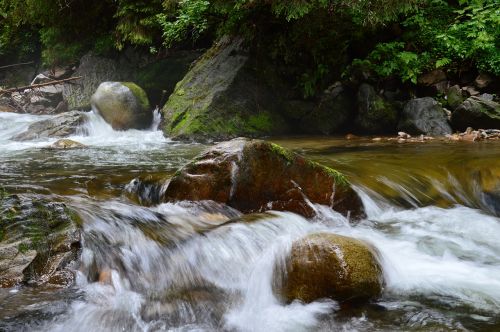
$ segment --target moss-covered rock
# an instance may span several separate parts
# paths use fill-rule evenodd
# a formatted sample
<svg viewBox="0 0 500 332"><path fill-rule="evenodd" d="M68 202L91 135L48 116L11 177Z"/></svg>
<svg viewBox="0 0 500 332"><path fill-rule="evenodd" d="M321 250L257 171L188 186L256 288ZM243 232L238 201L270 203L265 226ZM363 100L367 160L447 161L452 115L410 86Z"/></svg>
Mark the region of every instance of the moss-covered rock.
<svg viewBox="0 0 500 332"><path fill-rule="evenodd" d="M314 209L310 202L330 206L335 210L356 219L364 216L364 210L360 198L351 187L344 175L332 169L306 159L275 144L259 140L251 140L239 138L219 144L198 156L190 163L178 171L170 181L163 196L164 201L197 200L212 200L224 203L244 213L271 210L279 210L292 211L307 216L314 216Z"/></svg>
<svg viewBox="0 0 500 332"><path fill-rule="evenodd" d="M134 83L130 82L102 82L99 86L97 90L91 98L92 105L111 126L117 130L124 130L133 128L138 129L144 129L151 125L153 115L146 92L140 87Z"/></svg>
<svg viewBox="0 0 500 332"><path fill-rule="evenodd" d="M464 101L452 114L451 120L453 128L456 130L464 131L468 126L476 129L500 129L500 104L494 101L486 100L480 97L473 96Z"/></svg>
<svg viewBox="0 0 500 332"><path fill-rule="evenodd" d="M286 272L282 284L282 289L278 289L279 294L288 302L298 299L305 302L310 302L323 298L330 298L342 302L362 301L377 297L381 294L384 284L384 280L381 266L378 260L376 251L366 243L356 239L328 233L313 234L294 242L291 249L291 253L286 266Z"/></svg>
<svg viewBox="0 0 500 332"><path fill-rule="evenodd" d="M254 67L241 38L223 38L204 54L176 87L163 109L165 135L173 138L202 140L213 139L225 139L240 136L257 136L286 133L289 128L281 113L282 109L281 96L267 83L273 80L266 75L273 75L260 66L258 70Z"/></svg>
<svg viewBox="0 0 500 332"><path fill-rule="evenodd" d="M38 196L7 195L3 190L0 196L0 287L11 287L19 283L26 283L34 285L48 283L66 286L73 282L73 273L68 267L69 263L77 258L80 245L80 235L77 228L78 220L77 215L62 203L50 202Z"/></svg>
<svg viewBox="0 0 500 332"><path fill-rule="evenodd" d="M399 118L399 113L397 108L391 103L387 101L376 93L375 89L370 84L362 84L359 89L357 97L358 107L358 113L355 119L355 123L360 131L367 134L388 133L393 133L396 129Z"/></svg>

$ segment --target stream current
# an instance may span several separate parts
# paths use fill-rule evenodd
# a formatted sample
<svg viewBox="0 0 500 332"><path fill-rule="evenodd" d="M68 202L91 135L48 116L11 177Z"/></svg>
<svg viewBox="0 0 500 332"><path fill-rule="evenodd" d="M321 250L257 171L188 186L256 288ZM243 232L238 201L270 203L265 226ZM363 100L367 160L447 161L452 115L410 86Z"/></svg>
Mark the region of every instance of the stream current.
<svg viewBox="0 0 500 332"><path fill-rule="evenodd" d="M83 221L81 262L76 271L76 284L69 289L55 289L20 287L0 290L0 331L7 331L474 331L500 331L500 144L496 142L375 143L365 139L351 141L335 138L280 138L273 141L345 173L361 195L367 214L366 219L354 224L327 207L315 205L318 215L309 220L289 212L272 212L247 218L231 208L212 202L185 202L143 206L125 189L135 177L167 178L207 146L175 142L165 138L155 125L149 130L115 131L93 112L81 135L69 137L88 146L82 149L64 150L43 149L57 140L14 142L8 138L25 130L31 123L50 116L0 113L0 184L12 193L36 193L67 204L77 211ZM319 231L346 235L368 241L380 252L387 285L381 298L367 305L345 308L330 300L283 305L273 291L273 274L288 253L294 240ZM103 271L98 282L89 277L95 270Z"/></svg>

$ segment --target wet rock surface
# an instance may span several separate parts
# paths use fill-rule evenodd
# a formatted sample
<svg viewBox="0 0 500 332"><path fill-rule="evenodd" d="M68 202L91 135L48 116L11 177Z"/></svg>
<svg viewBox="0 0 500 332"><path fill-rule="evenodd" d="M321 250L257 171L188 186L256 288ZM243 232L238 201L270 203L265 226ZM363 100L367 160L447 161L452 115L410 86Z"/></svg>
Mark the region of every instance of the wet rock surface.
<svg viewBox="0 0 500 332"><path fill-rule="evenodd" d="M308 303L323 298L330 298L338 301L345 302L369 300L380 295L384 286L384 279L381 266L378 260L377 254L372 247L360 240L330 233L316 233L296 241L292 245L290 256L288 260L281 294L288 303L297 299Z"/></svg>
<svg viewBox="0 0 500 332"><path fill-rule="evenodd" d="M316 233L296 241L292 244L291 253L288 259L281 295L288 302L298 299L307 303L323 298L330 298L342 302L352 302L369 300L380 295L383 289L384 283L383 273L375 251L368 244L356 239L329 233Z"/></svg>
<svg viewBox="0 0 500 332"><path fill-rule="evenodd" d="M152 121L153 115L147 96L144 90L134 83L130 82L104 82L99 85L97 90L93 95L91 99L92 106L97 110L107 123L108 122L115 130L138 129L143 129L149 127Z"/></svg>
<svg viewBox="0 0 500 332"><path fill-rule="evenodd" d="M74 134L81 130L81 126L87 121L87 116L85 112L73 111L69 112L63 113L52 118L33 123L29 126L27 130L11 138L14 140L19 141L35 140L40 138L61 137L66 137Z"/></svg>
<svg viewBox="0 0 500 332"><path fill-rule="evenodd" d="M68 149L81 148L85 147L85 145L81 143L68 139L61 139L57 141L49 146L49 149Z"/></svg>
<svg viewBox="0 0 500 332"><path fill-rule="evenodd" d="M77 259L80 246L80 236L77 228L78 216L63 204L49 201L39 196L27 195L7 195L3 190L0 194L0 287L11 287L20 283L31 285L49 284L59 286L69 286L73 281L73 273L69 265Z"/></svg>
<svg viewBox="0 0 500 332"><path fill-rule="evenodd" d="M190 163L178 171L170 181L163 196L164 201L195 200L212 200L224 203L244 213L271 210L291 211L307 216L315 215L313 203L328 205L338 212L356 219L364 216L362 202L345 177L339 172L306 159L275 144L263 141L239 138L227 142L221 143L198 156Z"/></svg>

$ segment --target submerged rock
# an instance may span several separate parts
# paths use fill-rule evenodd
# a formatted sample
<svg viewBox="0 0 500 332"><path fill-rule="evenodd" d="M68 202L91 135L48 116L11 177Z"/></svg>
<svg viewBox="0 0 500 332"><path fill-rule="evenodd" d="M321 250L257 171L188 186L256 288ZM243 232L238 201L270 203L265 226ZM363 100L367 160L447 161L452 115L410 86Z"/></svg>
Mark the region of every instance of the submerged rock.
<svg viewBox="0 0 500 332"><path fill-rule="evenodd" d="M480 129L500 129L500 104L494 101L487 100L480 97L473 96L464 101L452 114L451 119L452 125L454 129L462 131L469 127Z"/></svg>
<svg viewBox="0 0 500 332"><path fill-rule="evenodd" d="M150 126L152 121L153 115L147 96L144 90L134 83L130 82L102 82L91 99L92 106L97 110L107 123L108 122L115 130L138 129L144 129Z"/></svg>
<svg viewBox="0 0 500 332"><path fill-rule="evenodd" d="M163 109L165 135L174 138L204 140L233 138L239 136L254 136L286 133L289 128L283 117L283 103L280 102L281 94L276 92L276 84L266 84L273 81L271 71L264 68L255 69L241 38L223 38L202 56L181 81L177 85Z"/></svg>
<svg viewBox="0 0 500 332"><path fill-rule="evenodd" d="M12 140L21 141L33 140L41 138L62 137L66 137L75 134L80 130L82 130L81 126L87 121L87 113L76 111L70 111L72 112L63 113L52 118L33 123L29 126L27 130L11 138Z"/></svg>
<svg viewBox="0 0 500 332"><path fill-rule="evenodd" d="M377 257L375 250L365 243L356 239L328 233L316 233L292 243L291 253L286 266L286 275L283 281L282 289L278 291L288 303L296 299L298 299L307 303L323 298L330 298L342 302L364 301L375 298L381 294L384 284L384 279L382 269Z"/></svg>
<svg viewBox="0 0 500 332"><path fill-rule="evenodd" d="M37 196L27 196L7 195L3 190L0 194L0 287L11 287L22 282L34 285L49 283L57 285L67 286L73 282L73 274L68 267L77 257L80 246L80 236L77 226L77 216L67 207L63 203L50 202Z"/></svg>
<svg viewBox="0 0 500 332"><path fill-rule="evenodd" d="M164 201L199 200L212 200L224 203L244 213L271 210L291 211L307 216L314 216L314 207L311 203L327 205L345 215L356 219L365 216L361 199L351 187L344 175L332 169L306 159L275 144L263 141L238 138L215 146L197 157L190 163L178 171L170 181L163 196Z"/></svg>
<svg viewBox="0 0 500 332"><path fill-rule="evenodd" d="M446 116L440 104L431 97L425 97L423 98L417 98L409 101L404 108L402 114L398 127L398 129L414 134L422 134L436 136L444 136L452 133L452 129L448 123Z"/></svg>
<svg viewBox="0 0 500 332"><path fill-rule="evenodd" d="M80 148L85 147L85 145L81 143L68 139L60 139L48 147L51 149L69 149Z"/></svg>
<svg viewBox="0 0 500 332"><path fill-rule="evenodd" d="M377 94L374 88L370 85L366 84L362 84L359 89L357 97L358 103L358 114L355 120L355 123L359 130L363 131L365 133L372 134L388 132L393 132L396 127L398 120L398 112L394 105L385 100Z"/></svg>

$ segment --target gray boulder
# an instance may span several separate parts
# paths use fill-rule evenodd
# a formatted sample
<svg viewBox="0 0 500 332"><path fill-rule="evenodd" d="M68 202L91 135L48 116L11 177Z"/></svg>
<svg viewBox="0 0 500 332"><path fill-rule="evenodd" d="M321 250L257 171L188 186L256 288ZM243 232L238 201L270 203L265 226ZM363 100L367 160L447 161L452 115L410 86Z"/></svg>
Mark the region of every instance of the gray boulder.
<svg viewBox="0 0 500 332"><path fill-rule="evenodd" d="M399 121L398 130L413 134L422 134L436 136L443 136L452 133L452 129L448 123L446 116L440 104L431 97L424 97L411 100L407 103L403 110L400 122Z"/></svg>
<svg viewBox="0 0 500 332"><path fill-rule="evenodd" d="M282 114L284 110L281 94L277 92L277 84L273 83L272 68L265 69L265 65L253 63L245 47L241 38L223 38L202 56L176 87L163 109L164 121L165 125L163 129L166 136L182 139L195 139L199 140L226 139L239 136L257 136L286 133L289 129Z"/></svg>
<svg viewBox="0 0 500 332"><path fill-rule="evenodd" d="M0 187L0 287L11 287L21 283L35 285L47 283L60 286L68 286L73 282L74 276L68 264L77 259L80 246L80 236L77 226L78 219L75 213L61 203L50 202L38 196L27 196L7 195L4 190Z"/></svg>
<svg viewBox="0 0 500 332"><path fill-rule="evenodd" d="M87 116L86 112L73 111L69 112L63 113L52 118L33 123L29 126L27 130L11 138L13 140L20 141L35 140L40 138L61 137L66 137L75 134L80 130L84 130L80 127L87 121Z"/></svg>
<svg viewBox="0 0 500 332"><path fill-rule="evenodd" d="M464 131L468 126L476 129L500 129L500 104L494 101L481 98L482 97L472 96L466 100L452 113L451 120L453 128L457 130Z"/></svg>
<svg viewBox="0 0 500 332"><path fill-rule="evenodd" d="M358 113L355 119L355 123L358 129L368 134L372 134L390 132L394 131L398 122L398 111L395 106L378 95L373 87L368 84L362 84L359 89L357 96L358 108Z"/></svg>
<svg viewBox="0 0 500 332"><path fill-rule="evenodd" d="M82 57L79 66L72 76L83 76L76 84L65 84L63 90L63 97L68 104L70 109L89 110L91 106L90 101L93 94L101 83L105 81L114 81L129 80L133 78L134 69L129 63L121 63L115 60L101 57L89 53Z"/></svg>
<svg viewBox="0 0 500 332"><path fill-rule="evenodd" d="M91 104L112 127L117 130L124 130L133 128L138 129L144 129L151 125L153 114L146 94L144 90L134 83L130 82L104 82L99 85L97 90L93 95L91 99Z"/></svg>

